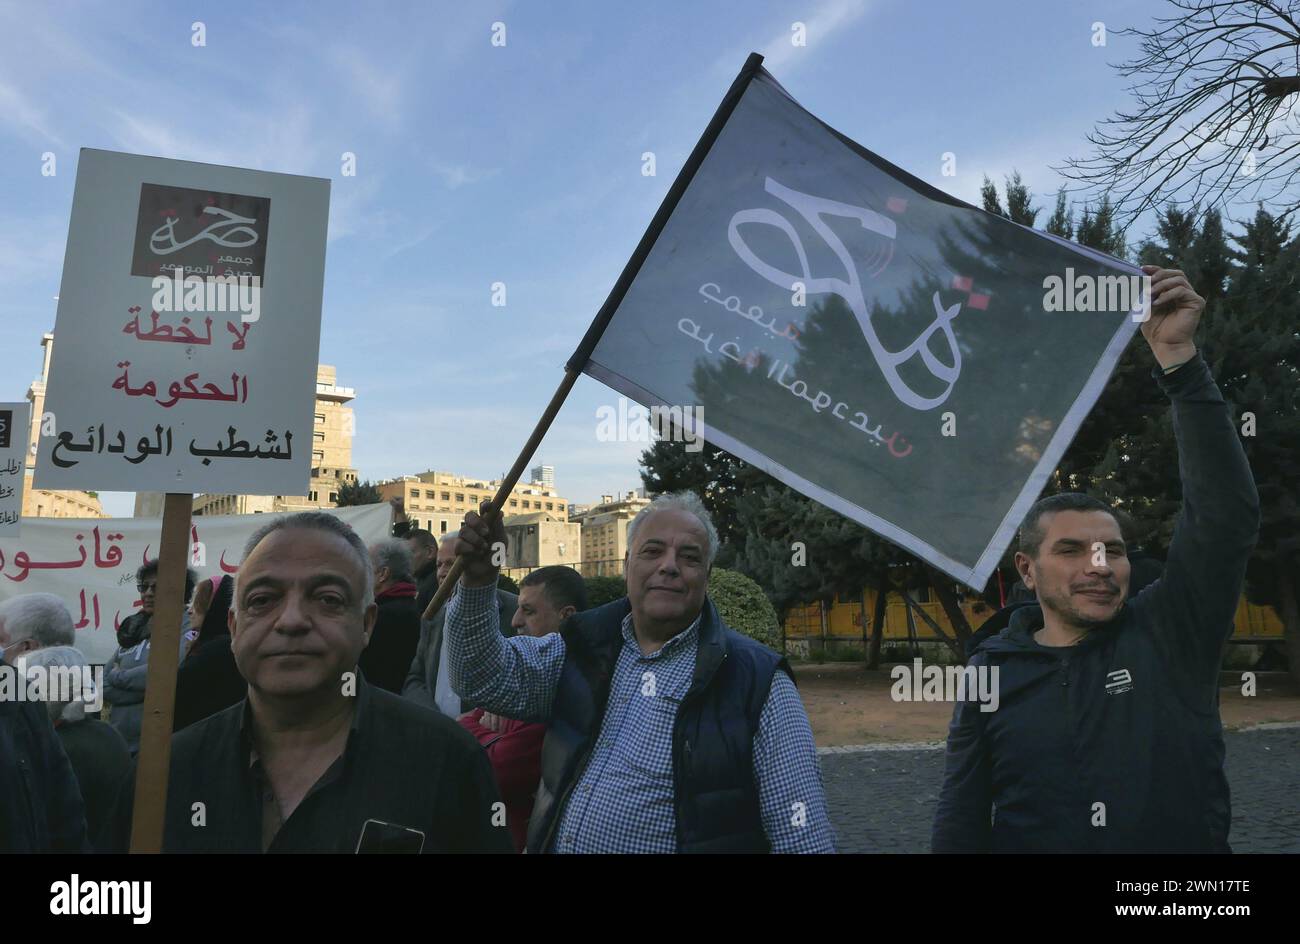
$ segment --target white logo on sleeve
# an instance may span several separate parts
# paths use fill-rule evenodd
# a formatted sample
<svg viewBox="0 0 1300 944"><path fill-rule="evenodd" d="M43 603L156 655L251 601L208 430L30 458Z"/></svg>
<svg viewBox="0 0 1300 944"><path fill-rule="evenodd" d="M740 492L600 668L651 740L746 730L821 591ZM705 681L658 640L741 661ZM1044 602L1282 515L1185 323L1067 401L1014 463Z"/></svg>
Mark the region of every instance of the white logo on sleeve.
<svg viewBox="0 0 1300 944"><path fill-rule="evenodd" d="M1131 673L1126 669L1120 669L1108 673L1105 689L1107 694L1113 695L1131 691L1134 687Z"/></svg>

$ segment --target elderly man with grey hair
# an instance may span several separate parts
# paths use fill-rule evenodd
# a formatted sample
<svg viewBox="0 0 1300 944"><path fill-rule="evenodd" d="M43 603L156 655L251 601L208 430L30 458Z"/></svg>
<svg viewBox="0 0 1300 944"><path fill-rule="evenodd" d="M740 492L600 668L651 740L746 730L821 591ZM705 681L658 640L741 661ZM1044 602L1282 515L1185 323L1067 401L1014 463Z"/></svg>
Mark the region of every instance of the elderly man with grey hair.
<svg viewBox="0 0 1300 944"><path fill-rule="evenodd" d="M48 593L33 593L14 597L0 604L0 660L14 666L19 657L48 646L70 646L74 644L74 624L70 612L59 597Z"/></svg>
<svg viewBox="0 0 1300 944"><path fill-rule="evenodd" d="M0 663L0 704L0 853L91 851L87 838L85 811L76 775L40 698L27 697L31 692L20 672L26 671L28 663L60 640L72 641L72 619L59 599L48 594L29 594L0 603L0 645L4 650ZM23 697L16 696L21 685Z"/></svg>
<svg viewBox="0 0 1300 944"><path fill-rule="evenodd" d="M451 685L471 701L505 717L548 724L541 760L541 782L529 826L526 850L533 852L832 852L833 842L812 732L785 658L725 626L705 590L719 540L709 515L696 495L683 493L658 497L630 522L625 567L627 597L569 617L557 633L501 639L493 599L496 576L492 547L505 538L500 515L467 515L455 548L466 560L456 595L447 603Z"/></svg>
<svg viewBox="0 0 1300 944"><path fill-rule="evenodd" d="M326 512L303 512L276 519L254 533L247 544L237 577L229 623L235 660L250 689L244 701L182 730L173 737L163 851L200 852L512 852L510 836L494 806L499 800L488 759L473 737L452 722L368 683L356 669L376 620L375 578L366 546L349 526ZM120 815L117 849L129 834L129 816ZM119 808L128 807L134 790L129 785L120 793Z"/></svg>
<svg viewBox="0 0 1300 944"><path fill-rule="evenodd" d="M420 633L420 615L416 607L417 586L413 578L411 554L406 541L390 538L374 543L369 550L375 581L375 601L378 608L375 624L368 644L360 657L360 667L368 682L399 695L418 644Z"/></svg>

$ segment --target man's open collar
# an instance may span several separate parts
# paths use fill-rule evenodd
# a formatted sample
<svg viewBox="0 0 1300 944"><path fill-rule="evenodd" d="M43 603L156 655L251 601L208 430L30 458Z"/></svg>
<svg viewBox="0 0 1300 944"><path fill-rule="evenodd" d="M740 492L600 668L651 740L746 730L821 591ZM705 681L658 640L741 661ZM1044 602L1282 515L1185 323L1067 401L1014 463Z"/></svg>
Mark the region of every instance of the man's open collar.
<svg viewBox="0 0 1300 944"><path fill-rule="evenodd" d="M359 668L355 666L352 672L355 678L355 707L351 718L349 734L345 748L345 756L352 750L356 736L361 729L364 718L368 717L370 704L372 700L371 687L365 680ZM251 767L257 760L256 746L253 737L253 726L251 698L246 695L241 704L239 734L242 754L246 759L246 766Z"/></svg>

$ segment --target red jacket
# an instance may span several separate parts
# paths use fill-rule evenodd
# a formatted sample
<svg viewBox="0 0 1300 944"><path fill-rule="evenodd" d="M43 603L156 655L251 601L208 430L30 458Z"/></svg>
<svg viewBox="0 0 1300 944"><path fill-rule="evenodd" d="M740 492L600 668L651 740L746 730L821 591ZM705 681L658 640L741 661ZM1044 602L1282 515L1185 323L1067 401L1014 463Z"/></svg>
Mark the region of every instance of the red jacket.
<svg viewBox="0 0 1300 944"><path fill-rule="evenodd" d="M501 718L501 731L493 731L479 723L484 711L478 708L460 718L459 722L477 739L488 755L506 811L507 823L518 851L522 852L526 841L527 829L540 779L540 762L542 743L547 727L543 724Z"/></svg>

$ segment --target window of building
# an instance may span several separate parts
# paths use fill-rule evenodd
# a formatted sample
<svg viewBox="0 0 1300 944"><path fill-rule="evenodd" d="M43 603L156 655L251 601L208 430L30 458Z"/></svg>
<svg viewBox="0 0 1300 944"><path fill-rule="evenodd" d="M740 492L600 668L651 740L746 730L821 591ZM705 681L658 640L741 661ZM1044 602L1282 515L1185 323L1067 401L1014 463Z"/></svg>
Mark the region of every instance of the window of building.
<svg viewBox="0 0 1300 944"><path fill-rule="evenodd" d="M517 507L519 502L515 499L510 499L509 504L512 507Z"/></svg>
<svg viewBox="0 0 1300 944"><path fill-rule="evenodd" d="M318 442L322 442L325 440L325 436L324 432L320 431L316 431L314 434L314 440Z"/></svg>
<svg viewBox="0 0 1300 944"><path fill-rule="evenodd" d="M311 491L307 494L310 501L317 501L317 491Z"/></svg>
<svg viewBox="0 0 1300 944"><path fill-rule="evenodd" d="M318 413L314 415L314 420L316 425L323 425L325 421L325 416Z"/></svg>
<svg viewBox="0 0 1300 944"><path fill-rule="evenodd" d="M330 492L330 502L335 503L338 501L338 492Z"/></svg>
<svg viewBox="0 0 1300 944"><path fill-rule="evenodd" d="M549 510L554 510L554 505L551 501L546 503L546 508L549 512Z"/></svg>
<svg viewBox="0 0 1300 944"><path fill-rule="evenodd" d="M450 493L445 491L441 493L441 501L450 501Z"/></svg>
<svg viewBox="0 0 1300 944"><path fill-rule="evenodd" d="M465 501L465 497L463 493L457 493L455 496L455 502L463 504Z"/></svg>
<svg viewBox="0 0 1300 944"><path fill-rule="evenodd" d="M448 527L447 522L444 518L441 522L441 526L440 531L445 534Z"/></svg>

